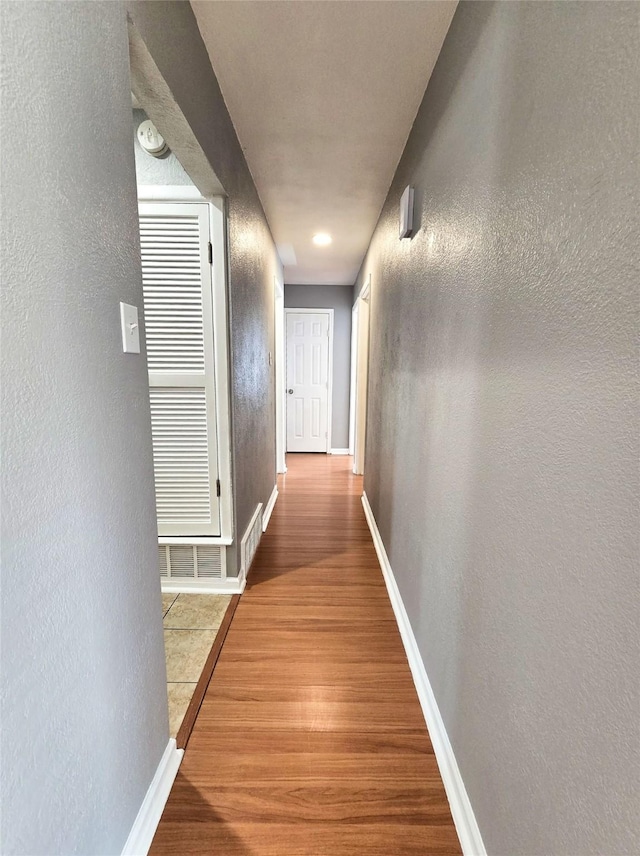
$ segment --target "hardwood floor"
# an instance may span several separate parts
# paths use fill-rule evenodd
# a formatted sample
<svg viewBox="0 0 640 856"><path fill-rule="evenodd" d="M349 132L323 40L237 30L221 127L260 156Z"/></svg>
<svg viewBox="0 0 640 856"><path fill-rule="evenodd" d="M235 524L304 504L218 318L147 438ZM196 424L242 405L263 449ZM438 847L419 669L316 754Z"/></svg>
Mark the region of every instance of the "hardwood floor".
<svg viewBox="0 0 640 856"><path fill-rule="evenodd" d="M191 698L176 736L176 742L177 748L186 748L198 713L211 678L234 614L240 599L240 595L235 595L231 598L213 644Z"/></svg>
<svg viewBox="0 0 640 856"><path fill-rule="evenodd" d="M200 710L178 775L151 848L151 854L212 854L241 856L394 856L461 853L453 822L404 651L360 501L363 480L350 472L351 458L340 456L288 455L288 474L281 479L279 498L253 564L247 588L238 605Z"/></svg>

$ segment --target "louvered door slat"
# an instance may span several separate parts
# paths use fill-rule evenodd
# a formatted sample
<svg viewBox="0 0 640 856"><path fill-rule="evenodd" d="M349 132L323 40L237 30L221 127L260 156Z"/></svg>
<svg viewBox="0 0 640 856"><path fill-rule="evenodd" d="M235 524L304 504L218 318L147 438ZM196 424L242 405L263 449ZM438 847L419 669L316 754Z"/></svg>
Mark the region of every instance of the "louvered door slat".
<svg viewBox="0 0 640 856"><path fill-rule="evenodd" d="M205 391L191 388L175 389L151 388L150 393L158 522L162 524L170 524L177 519L188 519L193 522L209 523L211 518L210 495L210 483ZM194 452L198 455L197 462L192 456Z"/></svg>
<svg viewBox="0 0 640 856"><path fill-rule="evenodd" d="M204 372L204 327L203 308L201 230L198 211L182 217L164 221L166 234L159 237L157 229L158 216L141 214L141 249L147 341L147 355L149 371L176 372ZM156 326L157 317L166 317L172 321L170 329ZM184 276L188 271L192 276L192 287L183 287Z"/></svg>
<svg viewBox="0 0 640 856"><path fill-rule="evenodd" d="M143 203L140 207L140 231L147 354L149 374L158 531L160 535L216 535L220 533L219 502L216 489L217 461L211 284L211 270L208 258L208 208L205 204ZM176 574L172 557L171 574Z"/></svg>

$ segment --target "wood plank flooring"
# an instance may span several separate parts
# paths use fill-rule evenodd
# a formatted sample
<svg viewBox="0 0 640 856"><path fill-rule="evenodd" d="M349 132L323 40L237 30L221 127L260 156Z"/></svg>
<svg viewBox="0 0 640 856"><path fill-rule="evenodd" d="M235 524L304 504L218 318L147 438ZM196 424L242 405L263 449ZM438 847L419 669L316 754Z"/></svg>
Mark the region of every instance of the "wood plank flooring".
<svg viewBox="0 0 640 856"><path fill-rule="evenodd" d="M362 479L351 474L351 457L289 454L287 475L280 480L280 496L252 567L247 588L238 605L200 710L178 775L152 845L151 854L216 854L220 856L415 856L461 854L453 822L404 651L360 501Z"/></svg>
<svg viewBox="0 0 640 856"><path fill-rule="evenodd" d="M198 713L211 678L234 614L240 599L240 595L235 595L231 597L221 624L218 630L213 644L184 716L183 720L177 732L176 739L177 748L186 748Z"/></svg>

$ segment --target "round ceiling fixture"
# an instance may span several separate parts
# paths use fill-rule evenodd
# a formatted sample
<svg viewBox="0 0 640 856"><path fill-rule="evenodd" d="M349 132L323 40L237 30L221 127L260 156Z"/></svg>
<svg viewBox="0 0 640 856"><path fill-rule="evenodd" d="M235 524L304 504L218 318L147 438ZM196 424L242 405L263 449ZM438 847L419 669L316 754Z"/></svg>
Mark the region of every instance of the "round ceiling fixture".
<svg viewBox="0 0 640 856"><path fill-rule="evenodd" d="M137 130L137 137L140 144L144 151L155 157L160 157L170 150L168 145L151 120L145 120L139 126Z"/></svg>
<svg viewBox="0 0 640 856"><path fill-rule="evenodd" d="M318 233L313 236L313 243L318 246L329 246L332 242L332 237L327 233Z"/></svg>

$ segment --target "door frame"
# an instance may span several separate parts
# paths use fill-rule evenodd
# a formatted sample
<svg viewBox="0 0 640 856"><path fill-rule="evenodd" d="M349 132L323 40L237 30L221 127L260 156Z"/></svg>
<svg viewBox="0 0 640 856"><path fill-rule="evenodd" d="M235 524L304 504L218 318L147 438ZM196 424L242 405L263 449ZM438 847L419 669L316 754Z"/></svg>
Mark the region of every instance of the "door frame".
<svg viewBox="0 0 640 856"><path fill-rule="evenodd" d="M231 411L230 367L229 356L229 322L227 284L228 280L227 253L227 227L228 219L226 198L220 197L212 197L208 199L210 218L210 232L213 259L212 266L214 339L214 366L217 403L218 451L218 469L221 486L220 505L221 541L232 543L234 535Z"/></svg>
<svg viewBox="0 0 640 856"><path fill-rule="evenodd" d="M275 361L275 395L276 455L276 472L280 474L287 472L286 457L286 351L285 315L284 308L284 286L276 275L274 277L274 339Z"/></svg>
<svg viewBox="0 0 640 856"><path fill-rule="evenodd" d="M331 449L332 431L332 401L333 379L333 357L334 335L334 308L310 308L306 307L298 308L288 307L284 309L285 317L284 333L285 351L285 356L287 349L287 316L290 314L327 314L329 318L328 370L328 379L327 388L328 392L327 411L327 432L326 453L330 454ZM286 422L286 408L285 411L285 450L287 441ZM286 395L286 367L285 369L285 397ZM285 357L285 367L286 365L286 356Z"/></svg>
<svg viewBox="0 0 640 856"><path fill-rule="evenodd" d="M352 379L350 421L350 450L353 455L353 474L364 475L366 440L369 371L370 339L371 283L370 273L352 309Z"/></svg>
<svg viewBox="0 0 640 856"><path fill-rule="evenodd" d="M350 353L350 394L349 417L349 455L354 457L355 449L356 409L357 362L358 328L358 298L352 308L351 332Z"/></svg>

